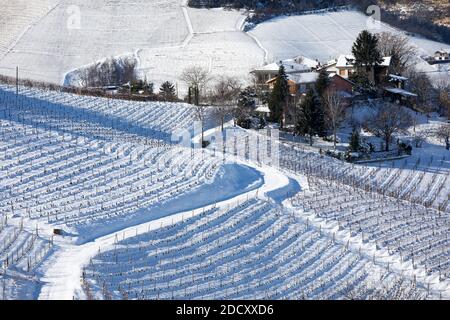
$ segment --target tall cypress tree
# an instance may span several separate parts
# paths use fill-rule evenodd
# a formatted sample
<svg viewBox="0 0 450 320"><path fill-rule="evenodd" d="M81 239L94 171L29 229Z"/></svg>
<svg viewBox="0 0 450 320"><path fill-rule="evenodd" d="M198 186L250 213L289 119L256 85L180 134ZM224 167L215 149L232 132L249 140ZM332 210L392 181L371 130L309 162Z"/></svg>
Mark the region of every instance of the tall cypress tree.
<svg viewBox="0 0 450 320"><path fill-rule="evenodd" d="M325 69L322 69L319 74L318 79L315 86L317 96L319 100L317 108L318 108L317 113L318 119L317 124L318 128L317 129L319 136L325 136L326 132L325 125L325 108L324 95L330 84L330 79L328 74Z"/></svg>
<svg viewBox="0 0 450 320"><path fill-rule="evenodd" d="M275 84L270 96L269 101L269 107L271 114L271 119L272 121L280 123L280 127L282 124L283 110L287 103L288 95L288 79L283 65L280 65L278 76Z"/></svg>
<svg viewBox="0 0 450 320"><path fill-rule="evenodd" d="M360 148L361 144L361 142L359 132L358 130L354 129L350 139L350 145L349 143L350 150L354 152L358 152Z"/></svg>
<svg viewBox="0 0 450 320"><path fill-rule="evenodd" d="M321 111L320 105L315 95L313 90L309 90L302 102L300 108L298 116L298 120L296 126L296 132L301 135L309 137L311 146L313 143L313 136L317 134L322 134L324 125L323 120L323 114Z"/></svg>
<svg viewBox="0 0 450 320"><path fill-rule="evenodd" d="M192 87L189 87L188 92L188 103L191 104L192 104Z"/></svg>
<svg viewBox="0 0 450 320"><path fill-rule="evenodd" d="M325 92L329 85L330 79L328 74L326 70L324 69L322 69L319 74L316 84L316 92L318 96L318 97L322 98Z"/></svg>

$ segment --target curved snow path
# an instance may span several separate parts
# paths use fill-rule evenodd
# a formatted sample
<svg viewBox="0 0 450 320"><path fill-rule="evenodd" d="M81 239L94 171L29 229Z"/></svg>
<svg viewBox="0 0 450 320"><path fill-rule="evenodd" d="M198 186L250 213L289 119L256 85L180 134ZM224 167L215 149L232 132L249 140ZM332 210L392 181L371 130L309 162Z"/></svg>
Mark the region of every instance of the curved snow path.
<svg viewBox="0 0 450 320"><path fill-rule="evenodd" d="M192 211L183 212L121 230L98 238L92 242L77 246L62 238L55 238L54 242L58 250L46 263L43 269L47 268L41 280L44 284L38 298L40 300L71 300L75 298L85 298L81 286L82 268L89 263L90 258L96 255L98 251L113 246L117 239L121 240L133 237L161 227L165 225L176 223L190 217L200 214L204 211L215 207L224 208L229 205L237 202L244 201L251 197L257 197L267 200L270 193L287 187L293 183L289 178L275 169L267 166L257 167L251 166L264 175L264 183L259 189L248 192L218 203L204 207L201 207ZM248 163L241 163L250 166Z"/></svg>
<svg viewBox="0 0 450 320"><path fill-rule="evenodd" d="M264 47L259 39L254 35L248 32L246 33L244 33L254 40L257 45L264 53L264 64L268 64L269 62L269 51Z"/></svg>

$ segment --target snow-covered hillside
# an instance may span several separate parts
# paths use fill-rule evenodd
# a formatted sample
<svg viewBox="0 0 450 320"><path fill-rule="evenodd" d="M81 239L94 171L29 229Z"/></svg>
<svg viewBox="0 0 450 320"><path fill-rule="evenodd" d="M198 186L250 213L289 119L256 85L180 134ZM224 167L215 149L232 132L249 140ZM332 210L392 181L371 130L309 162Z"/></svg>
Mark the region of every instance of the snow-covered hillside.
<svg viewBox="0 0 450 320"><path fill-rule="evenodd" d="M57 2L57 0L37 0L32 2L25 0L18 0L14 1L1 1L0 4L1 8L0 25L0 59L12 49L20 39L28 30L31 26L37 23L47 14L53 9Z"/></svg>
<svg viewBox="0 0 450 320"><path fill-rule="evenodd" d="M349 54L353 43L360 32L365 29L375 33L385 31L397 33L401 31L383 23L375 22L359 12L355 11L340 11L336 12L331 12L274 18L258 25L252 30L249 33L259 39L263 47L269 51L271 59L275 60L291 58L299 55L303 55L312 59L319 59L319 61L326 62L337 57L341 54ZM420 48L421 53L434 54L435 51L443 48L444 44L417 37L410 37L411 42Z"/></svg>
<svg viewBox="0 0 450 320"><path fill-rule="evenodd" d="M183 11L178 0L162 1L116 1L56 0L58 6L27 31L9 54L1 60L0 66L4 68L19 65L22 70L22 76L40 80L62 83L64 76L68 71L110 56L115 56L132 52L139 48L178 45L188 36L188 29L184 18Z"/></svg>
<svg viewBox="0 0 450 320"><path fill-rule="evenodd" d="M333 299L386 297L417 298L446 298L450 297L448 234L448 164L439 159L410 167L381 168L349 165L284 143L280 144L280 168L267 166L247 159L251 134L265 140L263 135L237 128L227 158L235 161L226 164L213 143L206 151L171 144L171 132L188 128L193 124L192 108L185 104L128 102L23 88L17 97L11 87L3 86L0 90L0 209L0 280L4 286L3 298L55 299L90 298L250 298L324 298ZM53 235L54 229L62 229L62 235Z"/></svg>
<svg viewBox="0 0 450 320"><path fill-rule="evenodd" d="M195 9L187 8L184 0L156 1L98 1L78 0L74 1L54 0L56 7L36 23L26 16L28 11L33 12L42 6L30 1L28 10L17 5L11 9L16 16L25 14L23 18L28 24L22 22L22 18L5 21L20 30L29 28L19 40L18 33L11 33L9 29L4 29L7 34L0 33L0 39L8 42L5 47L10 46L14 39L7 39L16 37L18 41L4 57L0 56L0 74L15 75L15 66L19 66L21 77L57 83L63 83L66 74L74 70L111 56L134 55L140 63L139 70L157 85L167 80L178 82L181 71L186 67L192 65L202 65L212 70L214 75L222 75L224 66L229 74L245 77L250 69L263 63L264 54L252 38L240 31L245 17L241 12L234 11Z"/></svg>
<svg viewBox="0 0 450 320"><path fill-rule="evenodd" d="M360 31L378 25L368 22L368 18L356 11L345 11L276 18L263 23L248 33L242 32L246 13L219 9L200 9L188 8L185 0L155 1L138 0L131 3L126 1L46 0L27 2L1 0L0 4L10 13L0 18L0 24L6 26L0 29L0 74L15 76L15 67L19 65L21 78L77 85L77 72L87 66L107 58L131 57L136 60L139 75L158 85L165 81L177 83L180 96L186 91L179 77L184 68L194 65L200 65L210 70L213 76L232 75L246 81L250 70L267 62L301 55L324 62L350 51L351 45ZM432 53L445 45L412 36L410 40L421 49L421 53ZM397 31L383 23L375 32L383 30ZM426 66L428 73L435 74L433 68Z"/></svg>

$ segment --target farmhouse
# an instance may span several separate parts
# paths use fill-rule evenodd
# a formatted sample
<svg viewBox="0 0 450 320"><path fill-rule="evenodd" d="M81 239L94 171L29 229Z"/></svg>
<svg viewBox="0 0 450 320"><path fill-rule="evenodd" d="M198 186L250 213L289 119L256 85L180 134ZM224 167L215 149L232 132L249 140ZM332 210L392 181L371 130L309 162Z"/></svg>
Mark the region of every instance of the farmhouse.
<svg viewBox="0 0 450 320"><path fill-rule="evenodd" d="M356 71L355 61L355 57L352 55L341 55L337 60L335 65L333 64L328 67L327 71L330 73L332 69L335 69L337 74L345 79L349 79ZM388 75L390 64L391 66L391 57L384 57L382 63L374 68L371 68L369 75L369 80L376 83L380 83L384 77Z"/></svg>
<svg viewBox="0 0 450 320"><path fill-rule="evenodd" d="M436 51L434 56L434 60L437 61L446 61L450 60L450 49L443 49Z"/></svg>
<svg viewBox="0 0 450 320"><path fill-rule="evenodd" d="M289 93L292 96L296 96L306 94L308 90L313 88L318 78L319 73L315 72L304 72L306 73L290 74L287 75L288 79L288 83ZM272 90L276 82L277 77L275 77L266 82L270 91Z"/></svg>
<svg viewBox="0 0 450 320"><path fill-rule="evenodd" d="M255 69L250 72L255 78L255 86L260 89L269 90L268 82L272 80L278 76L279 69L282 64L285 69L286 74L291 75L299 74L304 73L308 73L316 69L320 65L319 62L302 56L298 56L298 57L291 59L282 60L278 62L272 63L259 68Z"/></svg>
<svg viewBox="0 0 450 320"><path fill-rule="evenodd" d="M352 97L354 93L353 92L354 83L348 79L345 78L337 74L330 74L329 77L330 77L329 88L334 91L335 91L342 97L348 97L348 98Z"/></svg>
<svg viewBox="0 0 450 320"><path fill-rule="evenodd" d="M397 75L392 75L392 73L389 77L389 82L391 85L384 88L384 92L383 96L387 99L394 103L403 105L411 107L415 107L416 105L417 94L411 92L405 89L406 84L409 79L405 77Z"/></svg>

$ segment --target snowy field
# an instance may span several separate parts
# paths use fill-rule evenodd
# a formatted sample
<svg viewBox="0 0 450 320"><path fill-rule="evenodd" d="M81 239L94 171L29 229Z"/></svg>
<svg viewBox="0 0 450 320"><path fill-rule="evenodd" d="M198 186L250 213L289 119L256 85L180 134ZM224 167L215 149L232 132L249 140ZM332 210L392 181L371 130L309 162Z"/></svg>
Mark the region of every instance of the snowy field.
<svg viewBox="0 0 450 320"><path fill-rule="evenodd" d="M399 33L400 31L382 23L378 24L370 21L367 16L355 11L342 11L338 12L334 12L285 17L278 17L258 25L252 30L249 33L259 39L263 47L269 52L271 60L275 60L291 58L295 56L301 55L324 62L329 61L337 57L341 54L347 54L351 53L351 48L357 36L362 30L367 29L373 33L386 31ZM421 53L426 53L432 55L436 51L448 45L416 37L410 37L411 42L419 48Z"/></svg>
<svg viewBox="0 0 450 320"><path fill-rule="evenodd" d="M185 0L153 1L132 1L42 0L30 2L0 0L1 5L5 7L7 14L0 16L0 73L15 76L15 66L20 66L20 77L57 83L78 84L73 74L85 66L109 57L133 57L137 61L139 74L158 85L167 80L177 84L181 96L186 90L178 78L184 68L194 65L200 65L210 70L213 76L230 75L247 81L249 71L267 62L302 55L325 62L344 53L349 53L353 42L360 31L374 25L367 25L367 17L355 11L348 11L276 18L259 25L248 33L242 32L245 14L235 10L187 8ZM431 54L447 45L411 36L411 41L419 47L421 54ZM420 69L427 72L434 77L438 77L437 67L421 64ZM398 31L385 24L371 31Z"/></svg>
<svg viewBox="0 0 450 320"><path fill-rule="evenodd" d="M32 25L36 23L55 7L56 0L37 0L32 2L25 0L18 0L14 1L1 1L2 13L0 17L0 59L12 49L22 36Z"/></svg>
<svg viewBox="0 0 450 320"><path fill-rule="evenodd" d="M66 72L107 57L130 53L140 48L162 47L181 44L188 35L188 30L179 0L149 1L142 0L132 1L117 1L57 0L57 7L28 30L10 52L0 61L0 72L8 73L8 67L19 65L22 70L22 76L38 80L45 80L62 84Z"/></svg>
<svg viewBox="0 0 450 320"><path fill-rule="evenodd" d="M105 58L132 55L140 62L139 71L157 85L167 80L178 82L178 76L186 66L203 65L212 71L213 75L223 75L221 69L225 66L228 74L246 77L251 69L263 63L264 52L259 48L254 40L241 31L245 16L237 11L193 9L187 8L183 0L157 1L95 1L79 0L73 1L55 0L56 7L44 16L38 14L43 1L28 3L28 9L19 3L15 5L8 3L9 10L16 15L30 11L31 17L25 16L20 19L0 18L2 24L12 24L17 32L11 33L10 28L0 29L0 39L8 42L1 46L12 50L0 49L0 74L15 75L15 66L19 66L21 77L58 83L63 83L67 73ZM23 29L27 30L20 39L18 35ZM16 44L14 38L18 39Z"/></svg>

